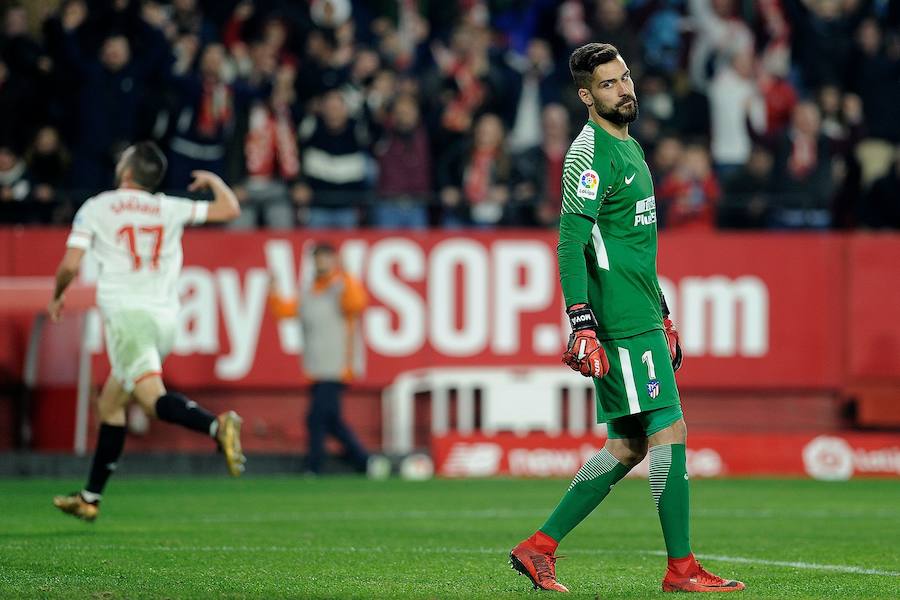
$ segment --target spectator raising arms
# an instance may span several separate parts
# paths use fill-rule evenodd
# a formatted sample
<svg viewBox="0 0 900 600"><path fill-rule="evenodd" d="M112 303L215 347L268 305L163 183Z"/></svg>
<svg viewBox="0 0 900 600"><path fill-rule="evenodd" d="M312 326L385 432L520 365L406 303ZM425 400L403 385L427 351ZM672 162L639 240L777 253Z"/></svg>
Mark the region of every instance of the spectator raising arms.
<svg viewBox="0 0 900 600"><path fill-rule="evenodd" d="M190 173L195 170L207 170L218 174L224 172L227 144L234 129L237 105L245 105L255 98L264 96L269 90L269 84L261 85L251 80L228 83L227 72L228 66L224 47L220 44L210 44L202 50L197 70L177 73L174 77L178 91L177 106L174 121L174 131L170 142L169 185L175 187L183 186L190 178ZM179 70L191 62L190 52L179 66ZM273 64L266 67L270 70L274 68Z"/></svg>
<svg viewBox="0 0 900 600"><path fill-rule="evenodd" d="M496 227L548 225L558 218L559 148L570 143L567 120L583 110L565 72L570 51L594 39L613 43L628 57L631 74L639 84L640 116L630 133L645 149L656 183L704 190L700 207L716 196L679 153L681 144L703 146L711 158L715 181L724 185L722 223L730 226L853 228L864 211L861 205L873 182L887 175L893 146L900 141L900 0L568 0L439 2L327 0L303 2L283 0L58 0L40 24L41 2L13 0L0 9L0 131L0 143L26 162L31 184L29 197L46 205L36 217L28 202L7 203L4 219L24 223L58 219L111 183L119 151L135 139L154 139L170 160L168 189L182 189L192 169L210 170L233 183L245 209L238 227L421 227L429 225ZM682 201L670 203L674 221L711 222ZM743 185L758 183L767 201L743 212ZM810 108L797 108L801 99L820 103L821 123L813 134ZM772 170L765 167L756 145L772 156Z"/></svg>
<svg viewBox="0 0 900 600"><path fill-rule="evenodd" d="M294 98L294 72L292 68L285 68L268 101L258 101L252 106L249 117L249 127L245 142L245 149L247 178L243 192L246 197L238 227L256 226L260 219L269 227L283 229L291 228L294 224L294 215L289 196L289 186L299 178L300 169L295 122L291 109Z"/></svg>
<svg viewBox="0 0 900 600"><path fill-rule="evenodd" d="M562 84L556 73L550 46L546 41L536 39L530 42L527 49L527 55L524 59L511 61L515 72L511 89L512 94L510 105L516 107L512 117L512 126L507 141L510 151L519 152L538 145L541 140L541 128L542 110L549 102L559 102L559 91Z"/></svg>
<svg viewBox="0 0 900 600"><path fill-rule="evenodd" d="M713 77L736 56L753 51L754 37L747 24L735 14L737 3L733 0L688 0L690 23L695 36L690 55L690 72L691 80L698 89L705 89L711 77Z"/></svg>
<svg viewBox="0 0 900 600"><path fill-rule="evenodd" d="M755 79L752 52L742 52L732 57L730 65L721 67L714 77L709 87L711 126L711 150L717 173L721 177L726 177L745 163L749 157L752 144L751 133L748 129L748 121L756 134L761 135L766 131L766 106Z"/></svg>
<svg viewBox="0 0 900 600"><path fill-rule="evenodd" d="M84 53L76 34L87 16L85 12L71 11L65 12L63 22L65 59L76 71L81 81L78 117L78 142L75 148L72 175L73 186L95 191L112 185L115 165L120 153L136 137L138 118L148 80L168 68L170 61L169 49L161 32L143 23L142 53L132 56L132 42L124 35L114 32L107 34L96 56Z"/></svg>

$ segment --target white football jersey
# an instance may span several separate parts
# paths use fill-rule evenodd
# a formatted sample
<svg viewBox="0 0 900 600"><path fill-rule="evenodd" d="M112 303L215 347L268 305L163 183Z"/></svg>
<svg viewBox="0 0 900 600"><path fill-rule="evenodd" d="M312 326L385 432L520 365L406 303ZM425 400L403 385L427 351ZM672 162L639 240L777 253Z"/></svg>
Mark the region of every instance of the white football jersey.
<svg viewBox="0 0 900 600"><path fill-rule="evenodd" d="M102 193L87 200L77 212L67 243L68 247L90 250L98 262L100 269L97 285L97 305L105 312L126 308L131 309L138 308L156 311L178 311L179 301L176 286L183 262L181 239L185 225L205 223L209 204L131 189L119 189Z"/></svg>

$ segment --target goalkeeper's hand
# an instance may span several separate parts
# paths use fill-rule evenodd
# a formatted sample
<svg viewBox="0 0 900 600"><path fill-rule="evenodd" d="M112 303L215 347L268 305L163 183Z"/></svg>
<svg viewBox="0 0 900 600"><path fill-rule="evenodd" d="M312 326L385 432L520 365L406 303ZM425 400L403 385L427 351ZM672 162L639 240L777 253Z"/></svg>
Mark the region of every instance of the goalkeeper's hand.
<svg viewBox="0 0 900 600"><path fill-rule="evenodd" d="M673 368L676 372L681 368L683 360L683 354L678 333L671 319L665 317L663 323Z"/></svg>
<svg viewBox="0 0 900 600"><path fill-rule="evenodd" d="M567 311L570 321L572 332L569 338L567 349L562 357L562 361L574 370L580 372L583 376L601 378L609 372L609 363L605 352L597 337L596 329L598 325L597 321L591 309L585 304L577 304L570 307Z"/></svg>

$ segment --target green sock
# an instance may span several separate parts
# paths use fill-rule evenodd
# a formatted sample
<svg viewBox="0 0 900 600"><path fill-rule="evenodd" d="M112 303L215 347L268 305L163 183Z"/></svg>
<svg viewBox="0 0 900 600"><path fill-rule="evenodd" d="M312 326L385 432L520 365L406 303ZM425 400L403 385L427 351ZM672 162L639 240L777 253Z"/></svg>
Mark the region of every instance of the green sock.
<svg viewBox="0 0 900 600"><path fill-rule="evenodd" d="M689 525L690 515L689 485L686 467L686 448L684 444L668 444L650 447L650 470L649 477L652 494L656 504L669 558L681 558L691 554Z"/></svg>
<svg viewBox="0 0 900 600"><path fill-rule="evenodd" d="M622 464L605 448L589 459L576 474L567 491L556 508L539 530L558 542L595 509L609 493L613 485L623 478L630 469Z"/></svg>

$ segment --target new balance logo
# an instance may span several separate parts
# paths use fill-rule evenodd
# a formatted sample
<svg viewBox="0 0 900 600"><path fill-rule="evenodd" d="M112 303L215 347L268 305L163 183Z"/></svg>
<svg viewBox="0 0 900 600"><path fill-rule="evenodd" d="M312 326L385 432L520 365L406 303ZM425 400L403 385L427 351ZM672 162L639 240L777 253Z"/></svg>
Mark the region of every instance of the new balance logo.
<svg viewBox="0 0 900 600"><path fill-rule="evenodd" d="M503 451L499 445L492 443L475 443L471 444L457 443L452 448L442 470L442 474L449 476L475 477L496 475L499 469Z"/></svg>

